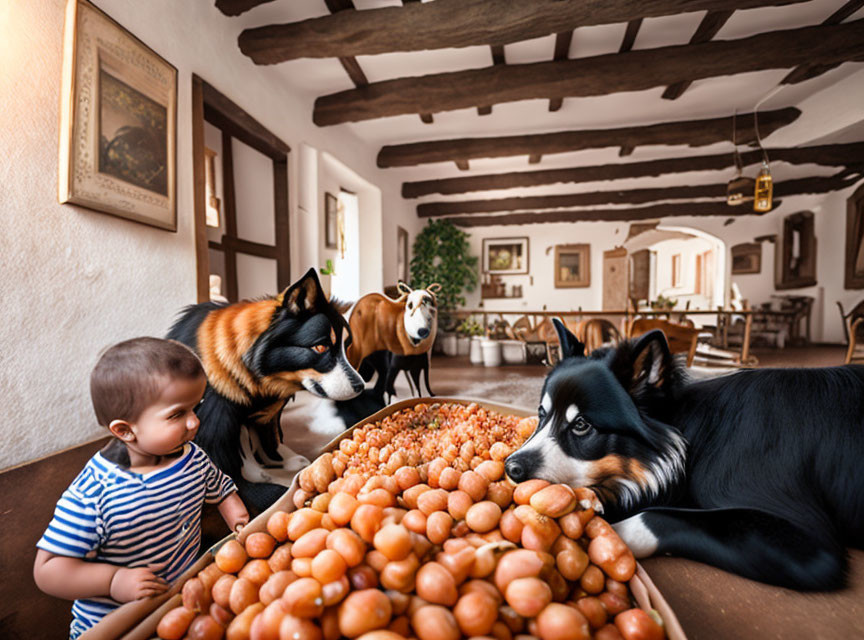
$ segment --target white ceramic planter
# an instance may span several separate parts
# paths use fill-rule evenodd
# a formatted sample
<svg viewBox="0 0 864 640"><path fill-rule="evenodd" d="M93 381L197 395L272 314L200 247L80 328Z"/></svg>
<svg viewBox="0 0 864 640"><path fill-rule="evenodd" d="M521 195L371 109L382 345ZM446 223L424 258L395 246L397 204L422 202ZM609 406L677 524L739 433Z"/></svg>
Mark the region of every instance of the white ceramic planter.
<svg viewBox="0 0 864 640"><path fill-rule="evenodd" d="M509 364L522 364L526 362L527 358L525 343L519 340L500 340L503 362Z"/></svg>
<svg viewBox="0 0 864 640"><path fill-rule="evenodd" d="M457 339L457 354L460 356L469 356L470 350L471 338L468 336L463 336L459 335Z"/></svg>
<svg viewBox="0 0 864 640"><path fill-rule="evenodd" d="M483 366L492 367L500 366L502 362L501 350L501 346L499 342L495 340L484 339L481 343L483 358Z"/></svg>
<svg viewBox="0 0 864 640"><path fill-rule="evenodd" d="M445 356L456 356L458 353L458 343L456 333L447 333L442 338L442 348Z"/></svg>
<svg viewBox="0 0 864 640"><path fill-rule="evenodd" d="M478 365L483 364L483 360L482 341L485 339L480 336L475 336L470 339L469 356L470 364Z"/></svg>

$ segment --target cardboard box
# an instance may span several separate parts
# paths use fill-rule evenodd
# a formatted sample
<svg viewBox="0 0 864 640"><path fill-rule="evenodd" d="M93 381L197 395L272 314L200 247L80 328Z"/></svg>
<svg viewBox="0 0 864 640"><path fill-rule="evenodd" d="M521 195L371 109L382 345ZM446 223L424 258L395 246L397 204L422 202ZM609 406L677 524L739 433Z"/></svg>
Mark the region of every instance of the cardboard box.
<svg viewBox="0 0 864 640"><path fill-rule="evenodd" d="M255 518L237 535L231 534L212 547L186 572L181 576L168 592L159 597L127 603L108 615L98 624L81 636L81 640L111 640L118 638L125 640L146 640L155 637L156 626L166 612L181 604L180 592L184 583L195 576L213 560L213 556L221 545L234 538L242 543L249 534L266 530L266 523L272 513L279 511L294 512L293 496L298 487L298 474L285 494L274 504ZM352 436L354 430L382 419L405 408L412 407L418 404L450 403L469 404L473 402L482 407L495 412L523 417L534 416L536 412L518 407L472 399L435 397L431 398L414 398L392 404L355 425L333 440L322 449L322 453L334 451L344 438ZM685 635L674 613L642 567L637 562L637 570L629 585L638 606L646 610L655 609L662 616L669 640L687 640Z"/></svg>

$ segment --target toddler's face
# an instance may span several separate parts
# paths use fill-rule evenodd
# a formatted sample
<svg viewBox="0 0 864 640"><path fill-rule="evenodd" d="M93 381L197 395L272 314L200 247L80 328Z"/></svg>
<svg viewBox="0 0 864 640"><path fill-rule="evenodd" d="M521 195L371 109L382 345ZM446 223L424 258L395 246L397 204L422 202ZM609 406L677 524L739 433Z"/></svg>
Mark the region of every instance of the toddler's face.
<svg viewBox="0 0 864 640"><path fill-rule="evenodd" d="M153 455L161 456L176 452L187 442L193 439L198 430L199 420L194 410L202 399L206 386L206 378L202 377L193 379L167 379L158 400L143 411L139 418L131 425L137 447L143 452Z"/></svg>

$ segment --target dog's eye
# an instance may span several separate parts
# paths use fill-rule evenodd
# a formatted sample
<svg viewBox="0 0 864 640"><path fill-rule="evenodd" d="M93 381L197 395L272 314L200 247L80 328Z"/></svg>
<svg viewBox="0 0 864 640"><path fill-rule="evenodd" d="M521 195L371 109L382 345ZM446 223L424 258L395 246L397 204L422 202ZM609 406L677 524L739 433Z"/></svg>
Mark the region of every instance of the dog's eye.
<svg viewBox="0 0 864 640"><path fill-rule="evenodd" d="M319 344L312 347L311 348L315 353L321 354L327 351L328 351L328 346L324 344Z"/></svg>
<svg viewBox="0 0 864 640"><path fill-rule="evenodd" d="M592 429L592 425L581 415L578 415L572 423L572 427L575 434L579 436L585 435Z"/></svg>
<svg viewBox="0 0 864 640"><path fill-rule="evenodd" d="M546 410L541 406L539 407L538 408L538 417L541 422L545 419L546 415Z"/></svg>

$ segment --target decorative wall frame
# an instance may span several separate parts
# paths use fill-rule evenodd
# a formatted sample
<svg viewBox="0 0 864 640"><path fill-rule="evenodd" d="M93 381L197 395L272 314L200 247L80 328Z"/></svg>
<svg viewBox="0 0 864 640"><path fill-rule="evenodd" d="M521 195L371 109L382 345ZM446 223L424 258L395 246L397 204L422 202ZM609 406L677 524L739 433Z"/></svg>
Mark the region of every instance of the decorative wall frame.
<svg viewBox="0 0 864 640"><path fill-rule="evenodd" d="M325 196L325 248L332 249L338 249L339 245L339 231L338 198L332 194L326 191Z"/></svg>
<svg viewBox="0 0 864 640"><path fill-rule="evenodd" d="M817 285L816 268L816 244L814 214L810 211L802 211L786 217L783 222L782 244L776 251L778 258L775 279L775 288L779 290L802 288Z"/></svg>
<svg viewBox="0 0 864 640"><path fill-rule="evenodd" d="M844 289L864 289L864 185L862 185L847 199L847 216Z"/></svg>
<svg viewBox="0 0 864 640"><path fill-rule="evenodd" d="M526 236L519 238L483 238L483 248L482 257L484 273L504 275L511 274L527 274L529 270L529 240Z"/></svg>
<svg viewBox="0 0 864 640"><path fill-rule="evenodd" d="M556 288L577 288L590 286L590 244L573 244L569 245L556 245L554 260L554 280Z"/></svg>
<svg viewBox="0 0 864 640"><path fill-rule="evenodd" d="M762 250L761 243L743 243L731 247L731 272L734 275L747 274L757 274L761 272L761 262Z"/></svg>
<svg viewBox="0 0 864 640"><path fill-rule="evenodd" d="M87 0L68 0L66 10L61 108L58 196L61 203L71 203L171 231L176 231L176 130L177 69Z"/></svg>

